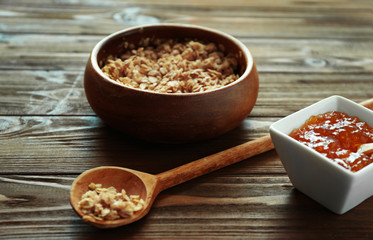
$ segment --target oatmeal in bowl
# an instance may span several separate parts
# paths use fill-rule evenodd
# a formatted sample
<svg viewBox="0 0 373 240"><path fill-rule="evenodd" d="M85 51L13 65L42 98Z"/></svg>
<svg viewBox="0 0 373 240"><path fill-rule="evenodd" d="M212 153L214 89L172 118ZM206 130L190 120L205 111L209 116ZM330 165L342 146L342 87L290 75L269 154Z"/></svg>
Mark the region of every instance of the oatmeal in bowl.
<svg viewBox="0 0 373 240"><path fill-rule="evenodd" d="M177 41L173 39L153 39L147 38L141 40L137 46L131 45L126 42L124 44L128 46L126 51L118 57L109 56L101 70L109 77L117 82L129 87L158 92L163 93L193 93L211 90L230 84L239 78L239 74L235 73L237 69L237 60L231 53L225 54L225 50L223 45L218 46L212 42L206 44L199 41L191 40Z"/></svg>
<svg viewBox="0 0 373 240"><path fill-rule="evenodd" d="M257 71L252 56L245 45L230 35L219 31L199 26L178 24L154 24L135 27L123 30L108 36L101 41L94 47L86 67L84 79L85 92L89 103L96 114L110 126L128 135L149 141L173 143L179 143L199 141L219 136L235 128L248 116L255 104L257 98L259 81Z"/></svg>

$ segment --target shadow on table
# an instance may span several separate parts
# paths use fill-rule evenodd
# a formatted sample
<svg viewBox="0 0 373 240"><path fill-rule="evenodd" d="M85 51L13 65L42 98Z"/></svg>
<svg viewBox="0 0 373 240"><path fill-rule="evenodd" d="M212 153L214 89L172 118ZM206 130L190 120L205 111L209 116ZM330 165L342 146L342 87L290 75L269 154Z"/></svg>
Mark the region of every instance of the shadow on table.
<svg viewBox="0 0 373 240"><path fill-rule="evenodd" d="M230 148L256 138L243 130L243 125L219 137L212 139L199 142L182 144L166 144L143 141L119 132L103 124L101 127L95 129L94 137L95 137L92 147L95 151L90 153L92 161L90 167L95 167L105 165L125 167L153 174L156 174L190 162Z"/></svg>

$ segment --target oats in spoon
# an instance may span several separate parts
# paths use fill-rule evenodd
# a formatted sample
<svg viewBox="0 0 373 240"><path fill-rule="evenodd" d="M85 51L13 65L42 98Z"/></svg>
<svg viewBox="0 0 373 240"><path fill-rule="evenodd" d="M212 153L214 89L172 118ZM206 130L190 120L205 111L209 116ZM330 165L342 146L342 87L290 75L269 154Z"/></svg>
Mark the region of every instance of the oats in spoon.
<svg viewBox="0 0 373 240"><path fill-rule="evenodd" d="M92 218L99 220L114 220L122 218L127 218L131 216L136 212L142 210L144 207L144 202L139 195L132 195L128 196L123 188L119 193L114 187L105 188L104 189L101 184L90 183L89 186L89 191L83 194L81 199L79 202L79 207L85 215L82 220L88 220Z"/></svg>

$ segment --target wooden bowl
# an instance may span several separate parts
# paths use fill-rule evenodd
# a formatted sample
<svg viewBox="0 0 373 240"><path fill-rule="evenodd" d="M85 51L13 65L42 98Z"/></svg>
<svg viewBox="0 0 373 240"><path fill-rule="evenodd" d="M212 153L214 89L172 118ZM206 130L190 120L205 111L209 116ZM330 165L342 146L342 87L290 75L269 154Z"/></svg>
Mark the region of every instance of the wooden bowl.
<svg viewBox="0 0 373 240"><path fill-rule="evenodd" d="M93 49L85 70L84 85L86 96L91 107L102 120L115 129L138 138L150 141L170 143L184 143L209 139L225 133L235 128L248 116L255 104L257 97L259 84L257 71L252 57L246 46L236 39L229 35L218 31L198 26L178 24L154 24L129 28L110 35L99 42ZM202 41L213 42L224 45L226 50L234 54L238 61L240 78L228 85L217 89L198 93L159 93L127 87L110 79L100 70L100 63L110 55L115 56L124 51L124 42L137 43L142 39L147 37L168 38L176 39L195 38Z"/></svg>

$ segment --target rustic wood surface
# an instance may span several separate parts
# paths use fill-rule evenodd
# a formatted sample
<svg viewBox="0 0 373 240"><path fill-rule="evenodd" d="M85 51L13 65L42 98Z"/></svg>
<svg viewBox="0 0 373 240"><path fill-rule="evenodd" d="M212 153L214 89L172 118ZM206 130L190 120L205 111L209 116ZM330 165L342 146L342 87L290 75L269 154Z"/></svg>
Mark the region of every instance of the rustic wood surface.
<svg viewBox="0 0 373 240"><path fill-rule="evenodd" d="M359 102L373 97L373 2L348 0L275 1L271 0L191 0L133 1L45 0L0 0L0 239L230 239L373 239L373 197L343 215L336 215L293 188L275 151L265 153L162 192L147 217L131 225L111 230L100 230L83 223L69 206L69 189L74 178L84 170L103 165L120 166L155 174L265 135L271 123L291 113L328 96L340 95ZM106 35L130 26L156 22L171 22L195 24L219 29L235 36L250 48L257 65L260 79L260 87L258 101L251 114L238 128L223 136L205 142L177 145L156 144L145 142L122 135L107 127L92 111L85 97L82 81L84 67L93 46Z"/></svg>

